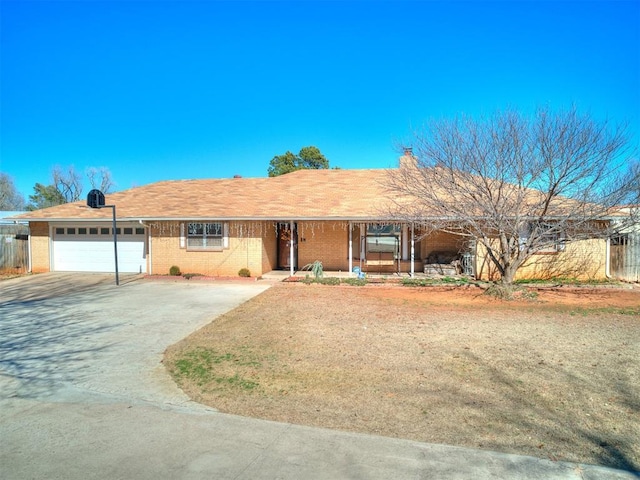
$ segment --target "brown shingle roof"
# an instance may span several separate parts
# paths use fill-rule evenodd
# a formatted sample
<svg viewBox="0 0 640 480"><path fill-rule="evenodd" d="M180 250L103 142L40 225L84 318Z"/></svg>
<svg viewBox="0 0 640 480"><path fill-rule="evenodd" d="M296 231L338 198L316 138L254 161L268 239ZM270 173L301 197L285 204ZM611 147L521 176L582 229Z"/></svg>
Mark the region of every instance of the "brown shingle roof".
<svg viewBox="0 0 640 480"><path fill-rule="evenodd" d="M118 219L262 219L268 220L337 219L379 219L387 209L389 198L384 186L388 171L383 169L340 170L302 170L273 178L243 178L164 181L107 195L105 203L116 205ZM84 220L109 219L112 215L112 209L89 209L84 201L80 201L22 214L18 218L29 220Z"/></svg>

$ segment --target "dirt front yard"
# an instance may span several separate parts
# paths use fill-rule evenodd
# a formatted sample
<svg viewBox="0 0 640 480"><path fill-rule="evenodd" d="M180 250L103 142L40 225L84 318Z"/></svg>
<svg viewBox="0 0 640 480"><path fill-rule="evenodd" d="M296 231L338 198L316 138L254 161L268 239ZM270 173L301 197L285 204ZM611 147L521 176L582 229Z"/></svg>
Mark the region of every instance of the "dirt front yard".
<svg viewBox="0 0 640 480"><path fill-rule="evenodd" d="M540 291L534 300L502 301L485 296L478 287L420 288L381 285L362 287L279 284L168 349L164 362L178 383L191 398L225 412L279 421L506 452L634 470L640 470L640 290L586 289Z"/></svg>

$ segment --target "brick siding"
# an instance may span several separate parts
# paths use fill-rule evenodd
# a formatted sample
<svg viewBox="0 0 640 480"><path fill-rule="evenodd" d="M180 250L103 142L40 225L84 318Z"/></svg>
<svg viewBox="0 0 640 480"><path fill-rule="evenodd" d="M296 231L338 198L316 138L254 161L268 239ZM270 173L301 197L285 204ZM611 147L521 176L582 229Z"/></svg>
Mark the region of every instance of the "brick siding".
<svg viewBox="0 0 640 480"><path fill-rule="evenodd" d="M31 263L31 271L34 273L42 273L50 271L50 247L49 226L49 222L30 222L30 233Z"/></svg>
<svg viewBox="0 0 640 480"><path fill-rule="evenodd" d="M273 223L265 223L265 228L262 240L262 274L277 269L277 248L278 243L276 225Z"/></svg>
<svg viewBox="0 0 640 480"><path fill-rule="evenodd" d="M427 259L430 254L437 252L465 252L467 239L463 236L442 232L433 232L421 240L421 251L423 260Z"/></svg>
<svg viewBox="0 0 640 480"><path fill-rule="evenodd" d="M266 248L262 238L275 237L274 229L266 222L229 222L229 240L228 247L220 251L191 251L180 246L180 224L189 222L156 222L150 224L152 241L151 252L152 274L168 274L172 266L178 266L183 273L194 273L217 276L237 276L240 269L247 268L253 276L258 276L265 272L265 265L269 265L273 247ZM265 262L265 252L267 257Z"/></svg>
<svg viewBox="0 0 640 480"><path fill-rule="evenodd" d="M349 237L348 228L348 222L299 222L297 226L298 230L298 263L299 269L317 260L322 262L324 270L331 271L344 271L348 270L348 241Z"/></svg>
<svg viewBox="0 0 640 480"><path fill-rule="evenodd" d="M561 278L573 278L583 280L606 279L606 240L600 239L586 240L566 243L565 250L553 253L542 253L533 255L517 272L516 279L538 279ZM499 275L495 268L483 254L484 249L479 245L476 263L477 277L486 280L499 280Z"/></svg>

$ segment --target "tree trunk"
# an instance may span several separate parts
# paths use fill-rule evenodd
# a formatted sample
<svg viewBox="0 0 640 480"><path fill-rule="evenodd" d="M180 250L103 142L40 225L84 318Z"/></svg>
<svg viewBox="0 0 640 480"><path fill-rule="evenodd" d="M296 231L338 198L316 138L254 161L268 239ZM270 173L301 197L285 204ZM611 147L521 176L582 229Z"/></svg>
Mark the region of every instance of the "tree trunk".
<svg viewBox="0 0 640 480"><path fill-rule="evenodd" d="M515 276L519 266L516 262L505 267L501 279L501 283L504 285L512 285L514 280L515 280Z"/></svg>

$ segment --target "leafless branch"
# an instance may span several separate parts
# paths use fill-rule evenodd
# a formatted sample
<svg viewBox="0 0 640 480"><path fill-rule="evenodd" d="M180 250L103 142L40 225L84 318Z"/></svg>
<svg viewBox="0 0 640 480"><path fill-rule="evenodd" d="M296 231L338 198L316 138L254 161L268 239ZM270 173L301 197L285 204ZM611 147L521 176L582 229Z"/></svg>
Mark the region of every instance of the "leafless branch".
<svg viewBox="0 0 640 480"><path fill-rule="evenodd" d="M588 115L582 115L573 109L556 113L542 108L532 118L513 111L500 112L488 118L476 119L465 117L431 122L426 128L414 134L414 162L390 171L388 188L395 199L393 215L424 226L425 231L442 230L469 236L482 245L507 284L512 281L518 268L537 252L575 240L602 237L610 234L609 227L613 209L630 199L638 198L638 167L631 169L629 160L634 153L624 125L616 126L607 121L598 122Z"/></svg>
<svg viewBox="0 0 640 480"><path fill-rule="evenodd" d="M92 188L97 189L104 193L109 193L114 186L112 179L110 170L106 167L90 167L86 169L86 174L90 184Z"/></svg>
<svg viewBox="0 0 640 480"><path fill-rule="evenodd" d="M82 178L71 165L65 173L60 166L55 166L52 173L53 180L53 184L64 198L66 202L74 202L79 200L82 194Z"/></svg>

